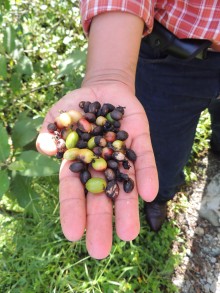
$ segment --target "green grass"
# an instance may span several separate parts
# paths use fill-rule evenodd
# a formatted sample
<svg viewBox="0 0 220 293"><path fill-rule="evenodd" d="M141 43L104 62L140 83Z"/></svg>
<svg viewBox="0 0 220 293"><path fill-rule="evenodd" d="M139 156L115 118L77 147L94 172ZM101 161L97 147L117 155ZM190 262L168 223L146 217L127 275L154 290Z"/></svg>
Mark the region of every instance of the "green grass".
<svg viewBox="0 0 220 293"><path fill-rule="evenodd" d="M125 242L120 240L114 234L114 244L110 256L105 259L100 261L93 259L87 254L84 237L81 241L74 243L69 242L63 237L60 226L59 221L58 201L56 197L57 192L56 188L52 189L50 185L50 193L55 195L52 196L42 187L43 194L41 202L42 210L39 212L40 220L29 218L23 213L18 213L14 212L11 215L5 212L0 217L1 226L0 263L0 271L1 277L0 292L16 293L43 292L144 292L176 292L175 288L172 284L170 279L174 269L180 260L180 256L173 254L171 249L173 241L177 239L180 230L170 223L165 225L160 233L157 234L150 232L141 216L142 226L141 232L137 239L131 242Z"/></svg>

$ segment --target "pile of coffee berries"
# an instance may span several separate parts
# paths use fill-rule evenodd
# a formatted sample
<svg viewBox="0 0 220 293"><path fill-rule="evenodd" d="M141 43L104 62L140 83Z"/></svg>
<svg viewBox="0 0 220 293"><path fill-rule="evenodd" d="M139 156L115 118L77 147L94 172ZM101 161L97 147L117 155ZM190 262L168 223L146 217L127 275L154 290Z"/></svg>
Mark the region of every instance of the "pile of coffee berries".
<svg viewBox="0 0 220 293"><path fill-rule="evenodd" d="M99 193L104 192L109 198L114 199L119 195L119 186L118 182L122 182L124 191L128 193L132 191L134 187L134 182L127 174L120 171L121 168L128 169L131 167L129 161L135 162L136 158L135 152L131 149L127 148L125 142L128 137L128 133L120 128L121 124L120 121L123 117L125 108L121 106L116 107L109 103L101 104L97 101L93 102L85 101L80 101L79 106L84 113L76 110L62 111L56 118L54 122L48 124L47 128L50 133L53 133L53 137L56 143L57 149L56 157L60 159L62 158L73 161L69 167L72 172L79 173L79 177L86 190L92 193ZM92 177L90 172L91 168L97 171L104 172L105 179L102 178Z"/></svg>

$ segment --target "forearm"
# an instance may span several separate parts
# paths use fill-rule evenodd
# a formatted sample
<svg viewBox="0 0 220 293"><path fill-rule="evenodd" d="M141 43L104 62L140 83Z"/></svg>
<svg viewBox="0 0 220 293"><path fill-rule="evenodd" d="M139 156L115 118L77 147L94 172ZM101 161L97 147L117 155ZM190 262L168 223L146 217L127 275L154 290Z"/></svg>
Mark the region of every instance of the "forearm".
<svg viewBox="0 0 220 293"><path fill-rule="evenodd" d="M130 13L118 12L111 12L107 13L101 14L93 18L89 35L88 47L87 66L86 75L83 82L83 86L96 83L97 84L115 81L124 83L134 91L134 85L137 61L139 52L141 38L143 33L144 23L142 19Z"/></svg>

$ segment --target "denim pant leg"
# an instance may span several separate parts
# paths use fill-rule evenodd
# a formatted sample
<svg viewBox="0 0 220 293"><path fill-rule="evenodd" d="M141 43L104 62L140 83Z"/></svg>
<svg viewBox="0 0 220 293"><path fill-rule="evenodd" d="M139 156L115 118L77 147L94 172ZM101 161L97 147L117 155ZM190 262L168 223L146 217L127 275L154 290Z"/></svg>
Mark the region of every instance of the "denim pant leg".
<svg viewBox="0 0 220 293"><path fill-rule="evenodd" d="M211 137L211 146L214 151L220 152L220 98L214 100L210 103L209 110L209 111L211 119L211 128L212 132Z"/></svg>
<svg viewBox="0 0 220 293"><path fill-rule="evenodd" d="M158 202L165 202L173 198L179 187L184 181L183 169L189 158L191 151L197 125L201 112L209 106L210 102L216 95L219 90L219 85L217 81L217 71L203 69L187 62L183 62L174 58L149 51L144 44L142 44L137 68L136 79L136 95L144 107L149 121L151 137L159 176L159 192L155 200Z"/></svg>

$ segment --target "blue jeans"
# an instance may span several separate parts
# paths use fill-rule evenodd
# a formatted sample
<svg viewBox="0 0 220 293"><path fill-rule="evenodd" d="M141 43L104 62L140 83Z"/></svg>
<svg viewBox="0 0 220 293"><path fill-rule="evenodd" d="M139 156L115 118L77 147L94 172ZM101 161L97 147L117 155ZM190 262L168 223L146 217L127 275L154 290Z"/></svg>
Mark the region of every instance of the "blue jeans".
<svg viewBox="0 0 220 293"><path fill-rule="evenodd" d="M151 138L157 165L159 177L159 192L155 200L157 202L165 202L173 198L180 185L184 183L184 178L183 169L189 158L194 140L195 133L197 125L201 112L207 108L209 109L211 115L212 127L213 132L212 137L220 151L220 100L218 98L220 94L220 53L212 52L208 52L208 56L206 60L200 60L194 59L190 61L186 61L152 50L146 43L142 42L139 57L136 76L136 95L144 107L149 121Z"/></svg>

